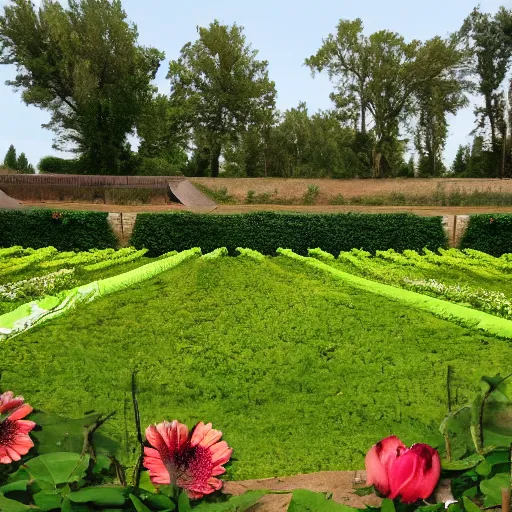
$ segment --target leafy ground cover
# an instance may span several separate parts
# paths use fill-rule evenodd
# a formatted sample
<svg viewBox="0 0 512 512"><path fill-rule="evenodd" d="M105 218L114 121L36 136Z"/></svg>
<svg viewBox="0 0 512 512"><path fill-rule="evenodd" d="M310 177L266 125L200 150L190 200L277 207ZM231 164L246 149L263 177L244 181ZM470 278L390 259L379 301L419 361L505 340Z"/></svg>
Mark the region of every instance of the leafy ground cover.
<svg viewBox="0 0 512 512"><path fill-rule="evenodd" d="M1 386L31 397L31 403L51 413L79 416L92 409L118 414L103 427L106 434L117 439L123 463L133 463L135 455L127 448L137 445L130 403L131 371L137 371L142 424L176 418L189 424L202 420L212 421L235 451L227 478L242 479L333 469L362 468L365 451L376 441L394 432L408 444L420 441L443 446L438 426L446 412L446 366L453 367L453 401L465 404L478 387L481 374L505 373L512 356L511 342L465 328L374 295L352 289L319 272L282 257L261 261L243 257L190 261L147 282L85 306L71 314L4 342Z"/></svg>

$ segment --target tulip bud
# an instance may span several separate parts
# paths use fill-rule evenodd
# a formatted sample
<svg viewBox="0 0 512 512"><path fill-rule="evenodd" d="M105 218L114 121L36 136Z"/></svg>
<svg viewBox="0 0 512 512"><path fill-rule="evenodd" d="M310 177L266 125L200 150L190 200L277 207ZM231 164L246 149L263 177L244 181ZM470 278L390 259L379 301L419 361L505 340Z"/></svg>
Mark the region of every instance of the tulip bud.
<svg viewBox="0 0 512 512"><path fill-rule="evenodd" d="M439 480L441 472L441 463L438 451L426 444L416 444L401 454L394 462L388 474L388 479L390 491L389 498L393 499L400 496L403 503L413 503L419 499L426 499L432 494Z"/></svg>
<svg viewBox="0 0 512 512"><path fill-rule="evenodd" d="M384 439L372 447L367 454L365 459L365 463L367 475L367 485L373 485L384 496L388 496L390 491L389 476L390 470L400 455L408 449L397 436L391 436Z"/></svg>

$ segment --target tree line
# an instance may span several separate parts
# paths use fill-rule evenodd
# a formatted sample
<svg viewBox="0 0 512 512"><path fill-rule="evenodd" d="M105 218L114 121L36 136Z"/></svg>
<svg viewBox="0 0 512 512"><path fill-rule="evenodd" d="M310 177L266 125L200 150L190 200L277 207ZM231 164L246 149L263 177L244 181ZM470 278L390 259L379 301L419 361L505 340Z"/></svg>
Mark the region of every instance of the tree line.
<svg viewBox="0 0 512 512"><path fill-rule="evenodd" d="M197 176L243 176L368 178L458 175L481 177L503 177L512 175L512 83L507 76L512 59L512 9L500 8L494 16L475 7L456 33L423 41L408 41L396 32L385 30L366 35L362 20L340 20L332 34L327 35L316 52L304 59L312 74L327 73L332 83L332 109L310 113L305 103L280 113L276 108L276 85L269 77L267 61L261 60L244 35L243 27L212 22L208 27L197 27L198 38L184 45L178 58L168 63L169 94L160 94L153 81L166 56L160 49L139 45L136 25L128 21L120 0L70 0L67 9L55 0L44 0L38 9L28 0L11 0L0 17L0 64L15 64L18 73L7 84L20 91L24 102L50 112L50 121L43 126L55 132L54 149L76 152L76 160L66 161L53 157L41 160L40 170L96 174L183 174ZM442 160L448 136L449 117L468 105L471 93L480 99L475 111L474 141L470 147L460 147L453 165L447 169ZM141 143L134 153L126 137L135 133ZM412 149L417 157L406 160L406 154Z"/></svg>

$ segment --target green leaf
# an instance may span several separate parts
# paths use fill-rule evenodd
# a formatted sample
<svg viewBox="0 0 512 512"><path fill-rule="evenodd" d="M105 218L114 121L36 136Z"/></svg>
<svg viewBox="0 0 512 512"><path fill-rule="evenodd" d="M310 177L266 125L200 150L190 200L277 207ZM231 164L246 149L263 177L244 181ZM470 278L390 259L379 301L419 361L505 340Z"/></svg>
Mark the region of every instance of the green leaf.
<svg viewBox="0 0 512 512"><path fill-rule="evenodd" d="M374 486L371 486L367 487L363 487L357 488L354 490L354 494L355 494L358 496L366 496L374 493L376 491L375 490Z"/></svg>
<svg viewBox="0 0 512 512"><path fill-rule="evenodd" d="M76 453L82 451L84 442L84 435L85 429L95 424L102 415L95 414L79 419L68 419L42 413L36 413L31 415L31 420L35 422L43 429L31 433L37 439L37 450L39 454L52 453L57 451L62 452L72 452Z"/></svg>
<svg viewBox="0 0 512 512"><path fill-rule="evenodd" d="M151 494L150 496L144 497L144 501L154 507L158 510L174 510L176 507L173 501L168 497L162 494Z"/></svg>
<svg viewBox="0 0 512 512"><path fill-rule="evenodd" d="M124 487L104 486L97 486L95 487L88 487L71 493L67 496L69 500L75 503L86 503L91 502L97 505L124 505L126 499Z"/></svg>
<svg viewBox="0 0 512 512"><path fill-rule="evenodd" d="M139 489L147 490L148 491L152 493L154 493L156 489L155 490L155 486L151 483L150 477L148 471L143 471L140 476Z"/></svg>
<svg viewBox="0 0 512 512"><path fill-rule="evenodd" d="M464 507L466 511L467 512L481 512L480 508L467 497L464 497L463 499Z"/></svg>
<svg viewBox="0 0 512 512"><path fill-rule="evenodd" d="M305 490L298 490L293 492L292 499L287 512L353 512L359 510L328 500L324 493L317 493Z"/></svg>
<svg viewBox="0 0 512 512"><path fill-rule="evenodd" d="M188 512L192 510L191 507L189 498L186 492L182 491L179 495L178 500L178 511L181 512Z"/></svg>
<svg viewBox="0 0 512 512"><path fill-rule="evenodd" d="M500 505L502 498L502 489L511 487L510 474L500 473L491 479L482 481L480 484L480 489L484 496L484 505L486 508Z"/></svg>
<svg viewBox="0 0 512 512"><path fill-rule="evenodd" d="M39 510L33 507L26 505L14 500L9 499L4 497L4 495L0 493L0 510L3 512L23 512L30 511L35 512L35 510Z"/></svg>
<svg viewBox="0 0 512 512"><path fill-rule="evenodd" d="M485 477L489 476L492 470L492 468L490 464L485 460L479 464L476 468L475 471L480 475L484 477Z"/></svg>
<svg viewBox="0 0 512 512"><path fill-rule="evenodd" d="M108 456L104 455L99 455L97 457L92 470L93 474L100 474L104 471L108 471L110 469L112 462L110 458Z"/></svg>
<svg viewBox="0 0 512 512"><path fill-rule="evenodd" d="M447 512L461 512L461 507L459 503L453 503L455 504L450 504L447 510Z"/></svg>
<svg viewBox="0 0 512 512"><path fill-rule="evenodd" d="M70 499L65 498L62 503L61 506L61 512L73 512L73 508L71 502L68 500Z"/></svg>
<svg viewBox="0 0 512 512"><path fill-rule="evenodd" d="M478 486L473 486L464 491L462 495L463 497L474 498L478 495Z"/></svg>
<svg viewBox="0 0 512 512"><path fill-rule="evenodd" d="M395 512L395 506L393 500L389 499L385 498L382 503L381 510L383 512Z"/></svg>
<svg viewBox="0 0 512 512"><path fill-rule="evenodd" d="M29 480L18 480L16 481L12 482L4 485L0 487L0 492L4 494L15 491L26 491Z"/></svg>
<svg viewBox="0 0 512 512"><path fill-rule="evenodd" d="M441 511L445 509L444 503L438 503L438 504L419 507L417 508L415 512L436 512Z"/></svg>
<svg viewBox="0 0 512 512"><path fill-rule="evenodd" d="M445 460L442 461L442 469L449 471L460 471L470 469L476 466L485 460L483 456L479 454L473 454L465 459L455 460L449 462Z"/></svg>
<svg viewBox="0 0 512 512"><path fill-rule="evenodd" d="M219 503L202 503L194 508L194 512L198 511L211 512L241 512L246 510L256 504L267 492L265 491L249 491L241 495L230 497L227 501Z"/></svg>
<svg viewBox="0 0 512 512"><path fill-rule="evenodd" d="M129 496L137 512L151 512L151 510L144 505L135 495L131 494Z"/></svg>
<svg viewBox="0 0 512 512"><path fill-rule="evenodd" d="M33 497L35 504L39 507L41 511L50 511L61 507L62 498L61 494L57 491L52 491L44 490L35 494Z"/></svg>
<svg viewBox="0 0 512 512"><path fill-rule="evenodd" d="M27 462L25 466L29 473L36 482L46 483L54 487L62 484L76 482L84 477L89 464L89 455L82 456L78 454L63 452L65 453L51 453L41 455Z"/></svg>

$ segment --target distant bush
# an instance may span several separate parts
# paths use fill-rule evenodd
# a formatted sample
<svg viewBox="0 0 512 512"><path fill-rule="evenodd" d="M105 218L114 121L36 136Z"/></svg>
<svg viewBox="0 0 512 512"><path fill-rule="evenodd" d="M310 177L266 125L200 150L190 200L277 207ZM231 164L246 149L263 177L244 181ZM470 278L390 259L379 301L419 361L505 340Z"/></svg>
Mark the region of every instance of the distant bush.
<svg viewBox="0 0 512 512"><path fill-rule="evenodd" d="M41 173L64 174L79 174L83 171L82 166L80 161L75 159L65 159L53 156L48 156L41 159L38 165L39 170Z"/></svg>
<svg viewBox="0 0 512 512"><path fill-rule="evenodd" d="M343 250L358 248L373 252L392 248L398 251L409 249L421 250L425 247L435 250L446 245L446 239L442 226L441 217L421 217L409 214L288 214L262 212L250 214L220 215L184 213L162 214L138 214L131 243L135 247L149 249L151 255L160 255L173 250L182 251L199 245L205 253L224 246L234 255L237 247L249 247L267 255L274 255L277 247L289 248L300 254L306 255L309 248L319 247L328 252L336 254Z"/></svg>
<svg viewBox="0 0 512 512"><path fill-rule="evenodd" d="M180 165L170 163L166 160L162 158L156 158L140 157L140 163L136 170L136 175L147 176L176 176L182 175Z"/></svg>

